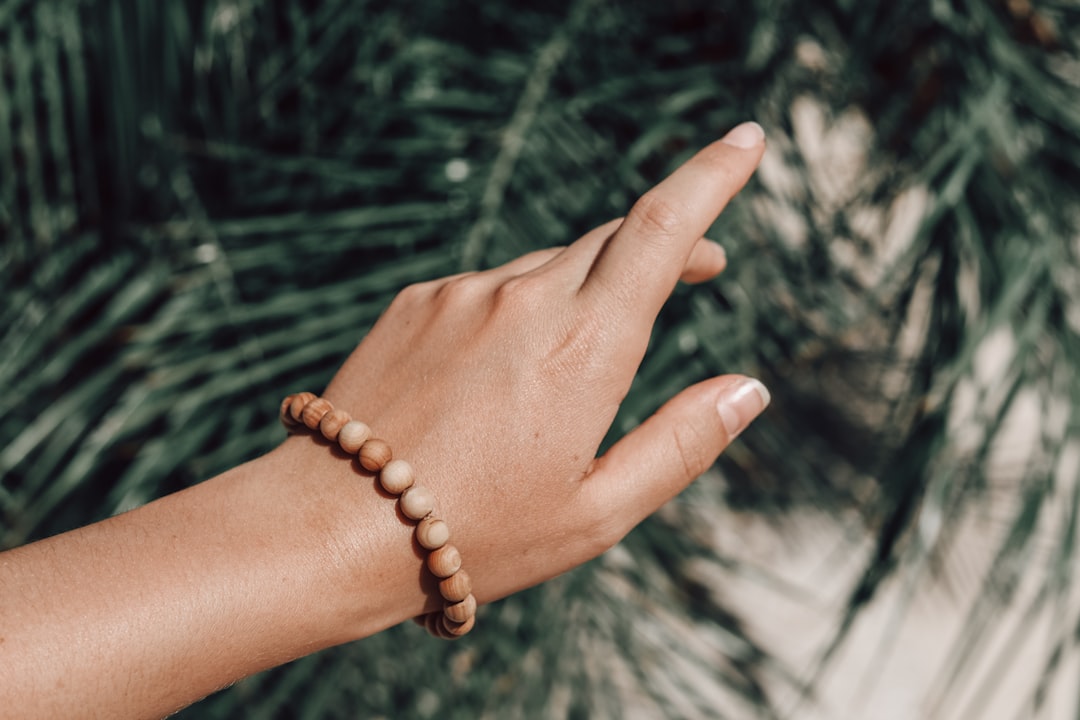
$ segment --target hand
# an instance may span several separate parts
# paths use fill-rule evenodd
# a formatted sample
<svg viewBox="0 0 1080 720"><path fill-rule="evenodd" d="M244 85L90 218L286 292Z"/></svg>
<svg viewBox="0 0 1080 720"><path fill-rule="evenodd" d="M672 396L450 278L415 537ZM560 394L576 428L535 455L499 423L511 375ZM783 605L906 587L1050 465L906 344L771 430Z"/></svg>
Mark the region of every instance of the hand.
<svg viewBox="0 0 1080 720"><path fill-rule="evenodd" d="M435 491L438 514L447 520L480 602L490 601L554 576L603 552L710 466L729 443L768 403L768 394L759 382L728 374L685 389L599 459L594 458L643 357L657 313L679 279L698 282L716 276L726 264L721 247L701 237L755 169L765 149L760 127L748 123L703 150L636 203L626 218L600 226L569 246L534 252L492 270L458 275L405 288L346 362L325 392L327 399L367 424L416 470L419 481ZM367 482L355 498L367 509L353 521L357 564L369 569L373 558L382 558L380 577L392 579L387 597L399 614L434 609L434 594L422 587L421 553L409 544L411 527L395 516L388 498L376 498ZM356 482L357 469L304 437L294 438L282 448L304 458L296 463Z"/></svg>
<svg viewBox="0 0 1080 720"><path fill-rule="evenodd" d="M434 492L481 603L545 580L606 550L642 519L690 483L765 406L769 397L759 382L727 375L687 388L599 459L594 458L641 361L656 315L678 279L705 280L723 270L724 252L700 236L747 180L764 151L760 128L747 124L698 154L635 205L626 219L600 227L566 248L536 252L492 270L416 285L402 292L335 377L324 395L336 405L369 424ZM413 527L339 449L301 434L270 454L127 513L0 554L0 707L18 707L24 717L161 717L246 675L372 633L439 605L418 547L411 542Z"/></svg>

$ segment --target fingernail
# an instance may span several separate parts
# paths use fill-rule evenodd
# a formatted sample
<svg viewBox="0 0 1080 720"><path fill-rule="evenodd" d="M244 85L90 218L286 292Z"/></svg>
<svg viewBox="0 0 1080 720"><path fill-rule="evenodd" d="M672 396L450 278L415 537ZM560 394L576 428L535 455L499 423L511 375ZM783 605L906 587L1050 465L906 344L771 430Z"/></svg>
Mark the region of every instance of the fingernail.
<svg viewBox="0 0 1080 720"><path fill-rule="evenodd" d="M750 378L746 378L725 389L718 400L717 409L730 440L740 434L768 405L771 399L770 393L760 381Z"/></svg>
<svg viewBox="0 0 1080 720"><path fill-rule="evenodd" d="M752 149L758 146L765 138L765 134L760 125L755 122L745 122L735 127L724 136L721 141L726 144L742 149Z"/></svg>

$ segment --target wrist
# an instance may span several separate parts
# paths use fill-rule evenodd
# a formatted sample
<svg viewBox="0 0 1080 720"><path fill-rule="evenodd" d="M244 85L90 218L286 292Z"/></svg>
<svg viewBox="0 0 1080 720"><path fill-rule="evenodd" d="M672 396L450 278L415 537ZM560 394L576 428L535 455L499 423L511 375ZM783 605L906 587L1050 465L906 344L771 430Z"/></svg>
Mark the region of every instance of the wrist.
<svg viewBox="0 0 1080 720"><path fill-rule="evenodd" d="M356 461L331 444L306 434L294 436L255 463L245 475L270 509L279 515L278 523L288 531L288 545L301 551L292 562L308 579L299 610L307 613L311 607L319 607L328 645L352 641L375 633L436 607L430 580L423 571L423 554L413 541L411 524L398 513L394 498L381 491L375 478L360 469Z"/></svg>
<svg viewBox="0 0 1080 720"><path fill-rule="evenodd" d="M475 624L476 599L472 592L471 577L462 567L460 551L451 543L448 524L435 512L435 498L427 486L418 482L412 464L394 456L387 441L373 437L371 428L328 401L307 391L286 396L280 407L280 420L290 432L305 435L310 431L316 445L329 445L331 455L357 462L358 477L369 479L375 496L393 501L397 516L411 531L414 555L431 574L421 571L420 589L432 597L437 582L436 608L417 617L432 635L445 639L455 639L469 632ZM408 605L410 581L396 582L396 567L408 571L412 563L403 555L399 562L391 552L388 564L381 567L375 559L361 553L356 565L369 580L374 576L366 570L376 567L376 577L390 579L390 586L383 585L378 597L395 596L399 587L405 604L374 601L376 605L365 608L358 617L370 623L377 618L379 606L391 614ZM348 547L367 548L383 546L381 541L362 542L372 534L367 531ZM342 535L352 536L351 532L343 530ZM293 442L292 447L306 447Z"/></svg>

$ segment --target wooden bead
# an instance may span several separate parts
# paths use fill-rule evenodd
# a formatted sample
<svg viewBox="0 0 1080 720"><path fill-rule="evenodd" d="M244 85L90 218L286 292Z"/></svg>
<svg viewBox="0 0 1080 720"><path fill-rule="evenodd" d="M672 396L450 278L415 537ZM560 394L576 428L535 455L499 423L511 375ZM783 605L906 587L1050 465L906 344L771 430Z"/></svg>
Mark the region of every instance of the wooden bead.
<svg viewBox="0 0 1080 720"><path fill-rule="evenodd" d="M318 429L322 419L333 407L330 402L320 397L316 397L304 407L301 418L303 422L309 429L314 430Z"/></svg>
<svg viewBox="0 0 1080 720"><path fill-rule="evenodd" d="M448 525L442 520L429 515L421 520L418 524L416 530L416 537L419 544L427 550L435 550L444 546L449 541L450 533Z"/></svg>
<svg viewBox="0 0 1080 720"><path fill-rule="evenodd" d="M403 514L407 517L414 520L420 520L432 512L434 508L434 496L425 486L413 485L400 496L399 505Z"/></svg>
<svg viewBox="0 0 1080 720"><path fill-rule="evenodd" d="M392 452L390 447L385 441L378 439L368 439L359 450L359 461L362 467L370 472L377 472L383 468L392 458Z"/></svg>
<svg viewBox="0 0 1080 720"><path fill-rule="evenodd" d="M323 416L319 424L319 430L326 439L332 442L336 442L341 430L351 419L348 413L337 408L333 408Z"/></svg>
<svg viewBox="0 0 1080 720"><path fill-rule="evenodd" d="M446 522L433 516L435 497L427 488L416 484L413 468L403 460L394 460L390 446L383 440L372 438L372 430L363 422L351 420L349 414L333 407L330 402L309 392L286 395L279 406L279 418L291 433L301 425L320 432L328 441L337 442L345 453L358 454L358 461L365 470L379 474L379 482L386 492L399 496L399 508L406 517L417 521L416 541L429 552L426 562L428 569L439 581L439 590L444 600L443 611L420 615L413 619L436 637L454 639L468 633L475 625L477 605L469 575L463 570L461 554L455 546L449 544L450 532Z"/></svg>
<svg viewBox="0 0 1080 720"><path fill-rule="evenodd" d="M462 565L462 558L458 549L453 545L447 544L440 548L431 552L428 557L427 562L429 571L437 578L447 578L459 571Z"/></svg>
<svg viewBox="0 0 1080 720"><path fill-rule="evenodd" d="M291 404L296 396L292 393L284 398L280 406L279 413L279 418L281 422L286 428L290 429L294 427L299 423L292 417L290 410Z"/></svg>
<svg viewBox="0 0 1080 720"><path fill-rule="evenodd" d="M433 612L424 616L425 620L424 627L432 636L443 639L451 639L457 637L450 634L443 624L444 616L442 612Z"/></svg>
<svg viewBox="0 0 1080 720"><path fill-rule="evenodd" d="M380 484L386 492L398 496L414 484L414 473L412 467L405 460L393 459L384 466L380 472Z"/></svg>
<svg viewBox="0 0 1080 720"><path fill-rule="evenodd" d="M470 631L475 626L475 614L462 622L456 622L443 615L441 619L442 629L454 638L461 637Z"/></svg>
<svg viewBox="0 0 1080 720"><path fill-rule="evenodd" d="M290 415L297 423L302 422L302 413L307 404L316 398L315 394L308 392L302 392L294 395L290 407Z"/></svg>
<svg viewBox="0 0 1080 720"><path fill-rule="evenodd" d="M470 594L472 589L470 576L463 570L458 570L456 573L442 580L439 584L440 593L445 600L454 603L463 601Z"/></svg>
<svg viewBox="0 0 1080 720"><path fill-rule="evenodd" d="M344 425L340 430L338 434L337 441L342 449L349 454L356 454L362 447L367 440L371 437L372 431L365 423L355 420L351 420Z"/></svg>
<svg viewBox="0 0 1080 720"><path fill-rule="evenodd" d="M444 613L447 618L453 622L462 623L475 616L477 608L477 603L474 595L470 593L465 599L457 603L446 603L444 607Z"/></svg>

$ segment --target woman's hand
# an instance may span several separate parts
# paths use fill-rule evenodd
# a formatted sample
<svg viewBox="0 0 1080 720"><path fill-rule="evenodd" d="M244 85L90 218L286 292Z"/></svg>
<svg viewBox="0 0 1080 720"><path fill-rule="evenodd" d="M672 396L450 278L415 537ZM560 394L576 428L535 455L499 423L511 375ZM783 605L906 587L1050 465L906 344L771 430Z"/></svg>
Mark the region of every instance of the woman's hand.
<svg viewBox="0 0 1080 720"><path fill-rule="evenodd" d="M723 252L700 236L749 177L764 151L760 128L746 124L701 152L636 204L625 219L602 226L568 247L530 254L498 268L414 286L403 291L333 379L325 397L374 429L435 493L481 603L545 580L602 552L696 477L762 409L769 399L761 384L738 376L721 376L686 389L599 459L594 458L641 361L657 313L679 278L704 281L724 268ZM268 455L122 515L1 554L0 562L0 708L19 708L20 717L160 717L247 675L336 644L363 637L437 606L438 599L413 539L413 527L340 450L310 437L296 436Z"/></svg>
<svg viewBox="0 0 1080 720"><path fill-rule="evenodd" d="M459 275L405 288L346 362L325 392L327 399L370 425L436 494L438 514L447 520L480 602L490 601L554 576L603 552L710 466L725 447L768 403L768 394L758 381L723 375L684 390L599 459L594 458L643 357L657 313L679 279L701 281L715 276L726 264L721 247L701 237L734 194L744 185L764 153L763 135L757 125L748 123L706 148L637 202L626 218L598 227L568 247L536 251L492 270ZM390 499L379 498L382 508L371 508L354 538L368 568L373 554L385 553L386 577L397 577L393 607L411 614L433 609L436 594L422 589L421 553L409 543L411 527L394 515ZM299 436L282 449L305 456L302 462L332 476L350 475L354 483L359 469ZM362 491L374 497L366 482Z"/></svg>

